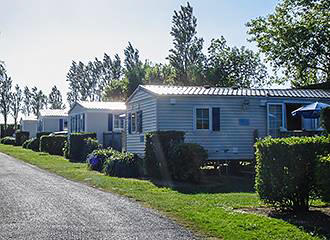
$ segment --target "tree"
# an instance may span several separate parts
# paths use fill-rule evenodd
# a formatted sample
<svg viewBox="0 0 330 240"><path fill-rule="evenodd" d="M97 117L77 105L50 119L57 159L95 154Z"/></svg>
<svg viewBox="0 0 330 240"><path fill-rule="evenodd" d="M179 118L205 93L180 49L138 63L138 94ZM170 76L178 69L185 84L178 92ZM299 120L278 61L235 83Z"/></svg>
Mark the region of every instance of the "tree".
<svg viewBox="0 0 330 240"><path fill-rule="evenodd" d="M208 49L208 55L207 64L205 68L205 83L211 86L231 87L234 86L246 88L266 86L272 84L268 77L266 66L261 61L259 55L250 50L245 48L244 46L240 48L234 47L232 48L227 45L224 37L223 36L219 39L213 39L209 48Z"/></svg>
<svg viewBox="0 0 330 240"><path fill-rule="evenodd" d="M203 38L196 38L197 30L196 32L197 23L197 19L193 15L193 9L188 2L186 6L181 6L181 11L174 11L174 15L172 21L173 25L170 33L173 38L173 42L174 48L170 49L170 53L168 57L169 62L174 68L176 72L176 84L185 85L192 85L199 84L202 78L202 71L205 59L203 52L202 54L203 42Z"/></svg>
<svg viewBox="0 0 330 240"><path fill-rule="evenodd" d="M48 98L48 102L50 105L50 109L63 109L65 108L65 104L64 106L61 93L57 88L56 85L54 85Z"/></svg>
<svg viewBox="0 0 330 240"><path fill-rule="evenodd" d="M144 84L174 84L175 80L175 72L174 68L170 65L166 64L154 64L147 62L145 65L145 75Z"/></svg>
<svg viewBox="0 0 330 240"><path fill-rule="evenodd" d="M127 79L127 93L129 97L139 85L144 83L143 82L145 75L145 70L144 65L139 58L139 51L133 47L131 43L129 41L129 44L125 50L124 51L125 58L124 62L125 66L125 76Z"/></svg>
<svg viewBox="0 0 330 240"><path fill-rule="evenodd" d="M78 76L78 70L77 63L74 61L72 61L72 63L66 77L67 78L66 81L69 82L69 91L67 95L67 99L70 105L72 105L72 104L80 99L79 93L80 89L80 86Z"/></svg>
<svg viewBox="0 0 330 240"><path fill-rule="evenodd" d="M11 92L12 82L11 77L8 77L5 67L1 64L0 65L0 111L3 116L4 120L4 124L5 130L7 127L7 119L9 112L10 114L11 98Z"/></svg>
<svg viewBox="0 0 330 240"><path fill-rule="evenodd" d="M23 95L24 93L24 97L23 104L24 102L23 110L24 114L28 116L30 115L31 111L31 93L28 87L26 86L24 89Z"/></svg>
<svg viewBox="0 0 330 240"><path fill-rule="evenodd" d="M15 87L15 91L11 93L11 103L10 107L11 111L11 114L14 119L14 124L16 130L17 128L17 121L19 113L23 110L23 101L24 97L22 91L19 86L20 85L16 85Z"/></svg>
<svg viewBox="0 0 330 240"><path fill-rule="evenodd" d="M39 90L35 87L32 88L31 101L31 107L32 111L36 117L39 117L40 115L40 110L47 108L47 96L41 91L43 90Z"/></svg>
<svg viewBox="0 0 330 240"><path fill-rule="evenodd" d="M328 81L330 83L330 22L329 18L330 0L282 0L276 7L275 12L265 17L259 17L250 21L247 25L250 28L248 32L252 37L248 40L256 42L258 47L265 55L267 61L271 63L275 71L282 70L284 77L282 80L290 80L293 86L300 86Z"/></svg>
<svg viewBox="0 0 330 240"><path fill-rule="evenodd" d="M103 100L106 101L125 101L127 98L127 85L128 87L127 79L125 78L121 80L115 80L117 79L112 80L105 88L103 94Z"/></svg>

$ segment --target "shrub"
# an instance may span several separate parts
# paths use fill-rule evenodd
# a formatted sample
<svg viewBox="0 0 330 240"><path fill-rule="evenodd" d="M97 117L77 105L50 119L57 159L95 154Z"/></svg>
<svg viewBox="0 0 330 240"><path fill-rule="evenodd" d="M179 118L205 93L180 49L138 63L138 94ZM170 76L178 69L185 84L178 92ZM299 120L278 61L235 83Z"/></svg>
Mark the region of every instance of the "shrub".
<svg viewBox="0 0 330 240"><path fill-rule="evenodd" d="M29 132L25 131L23 131L17 130L15 136L15 141L16 146L21 146L25 141L29 139Z"/></svg>
<svg viewBox="0 0 330 240"><path fill-rule="evenodd" d="M321 199L326 202L330 203L330 154L326 156L320 156L317 163L316 174L316 179L318 192Z"/></svg>
<svg viewBox="0 0 330 240"><path fill-rule="evenodd" d="M41 137L43 136L47 136L51 134L53 132L39 132L37 133L36 134L36 138L40 140Z"/></svg>
<svg viewBox="0 0 330 240"><path fill-rule="evenodd" d="M95 170L100 172L103 171L106 160L106 159L110 157L114 154L118 153L117 151L110 148L106 149L99 149L95 150L87 156L86 162L89 169L91 170Z"/></svg>
<svg viewBox="0 0 330 240"><path fill-rule="evenodd" d="M15 134L16 129L14 124L7 124L6 129L4 125L5 124L0 124L0 138L9 137L13 136L14 132Z"/></svg>
<svg viewBox="0 0 330 240"><path fill-rule="evenodd" d="M86 145L84 140L88 138L96 139L96 133L71 133L69 136L68 141L68 145L64 156L68 156L69 160L73 162L85 162L87 157L86 152L87 154L88 150L84 149L90 147Z"/></svg>
<svg viewBox="0 0 330 240"><path fill-rule="evenodd" d="M326 153L330 148L330 137L298 137L275 139L268 137L256 143L256 158L257 162L256 169L256 189L259 196L264 202L271 204L277 208L294 210L295 211L303 211L308 210L309 199L315 192L315 168L317 155Z"/></svg>
<svg viewBox="0 0 330 240"><path fill-rule="evenodd" d="M27 147L27 148L37 152L38 150L39 152L39 144L40 146L39 141L39 139L37 138L32 138L30 142L28 142Z"/></svg>
<svg viewBox="0 0 330 240"><path fill-rule="evenodd" d="M16 141L15 138L11 137L7 137L9 136L2 138L0 141L0 143L8 145L15 145Z"/></svg>
<svg viewBox="0 0 330 240"><path fill-rule="evenodd" d="M67 138L68 137L59 135L57 136L41 136L40 141L40 151L42 152L46 152L53 155L58 155L63 156L63 149L64 145L67 140Z"/></svg>
<svg viewBox="0 0 330 240"><path fill-rule="evenodd" d="M63 154L66 159L69 159L70 155L69 157L69 145L68 141L66 141L63 148Z"/></svg>
<svg viewBox="0 0 330 240"><path fill-rule="evenodd" d="M96 139L90 138L86 138L88 139L84 139L84 144L82 150L83 148L83 153L82 158L84 163L86 160L88 155L93 152L93 151L98 149L102 147L101 146Z"/></svg>
<svg viewBox="0 0 330 240"><path fill-rule="evenodd" d="M153 178L160 179L164 179L168 178L168 171L167 160L169 159L169 155L170 149L176 145L184 142L184 132L178 131L158 131L156 132L151 132L146 134L145 159L144 166L147 175Z"/></svg>
<svg viewBox="0 0 330 240"><path fill-rule="evenodd" d="M29 139L25 141L24 142L22 145L23 148L27 149L28 144L34 139Z"/></svg>
<svg viewBox="0 0 330 240"><path fill-rule="evenodd" d="M205 149L201 146L197 144L189 143L183 143L175 146L170 152L170 156L168 162L167 161L169 172L171 179L179 181L196 182L200 182L201 173L200 168L203 163L208 159L208 155Z"/></svg>
<svg viewBox="0 0 330 240"><path fill-rule="evenodd" d="M321 115L321 126L325 129L326 129L327 132L330 133L330 107L328 107L323 109L322 108Z"/></svg>
<svg viewBox="0 0 330 240"><path fill-rule="evenodd" d="M106 175L117 177L131 178L135 178L140 176L142 171L142 159L138 157L138 155L131 153L126 152L122 153L121 152L117 152L113 154L106 160L106 162L104 170Z"/></svg>

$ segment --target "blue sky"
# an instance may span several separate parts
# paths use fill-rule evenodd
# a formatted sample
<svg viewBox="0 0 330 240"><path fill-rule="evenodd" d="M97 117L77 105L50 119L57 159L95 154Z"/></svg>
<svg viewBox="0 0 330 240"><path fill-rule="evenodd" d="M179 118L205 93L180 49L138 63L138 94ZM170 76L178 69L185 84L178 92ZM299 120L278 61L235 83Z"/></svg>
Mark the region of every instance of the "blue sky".
<svg viewBox="0 0 330 240"><path fill-rule="evenodd" d="M87 62L95 57L102 58L104 52L112 55L118 52L122 57L123 51L129 40L134 46L139 49L142 59L149 59L154 62L164 62L172 43L170 32L173 11L179 9L180 5L186 4L186 1L172 0L141 0L137 1L121 0L88 0L28 0L0 0L1 11L0 16L0 59L5 61L8 72L12 77L14 82L22 86L36 86L48 94L55 83L64 94L67 90L67 85L65 77L72 60ZM227 40L229 45L238 46L245 45L252 49L256 50L255 45L248 42L245 25L250 19L272 13L278 1L272 0L256 0L252 1L242 0L193 0L189 2L194 8L194 14L198 20L198 36L203 37L205 41L204 48L207 48L212 38L217 38L223 35Z"/></svg>

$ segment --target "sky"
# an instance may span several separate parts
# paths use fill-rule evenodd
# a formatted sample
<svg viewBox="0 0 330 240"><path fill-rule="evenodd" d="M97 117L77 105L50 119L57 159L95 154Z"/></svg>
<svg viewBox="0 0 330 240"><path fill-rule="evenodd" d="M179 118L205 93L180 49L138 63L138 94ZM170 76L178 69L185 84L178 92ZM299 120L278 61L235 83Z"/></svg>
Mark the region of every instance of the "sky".
<svg viewBox="0 0 330 240"><path fill-rule="evenodd" d="M173 12L182 6L188 1L174 0L80 0L0 0L0 60L5 62L8 75L12 77L14 84L18 84L22 87L27 86L31 87L36 86L48 95L53 85L57 86L64 96L67 91L66 75L71 64L72 60L86 62L96 57L102 60L104 52L112 56L117 53L121 56L129 41L139 50L141 58L150 60L157 63L165 63L172 44L172 38L169 33L171 29ZM251 1L243 0L189 0L190 4L194 9L194 14L197 18L197 35L204 38L204 50L208 47L211 39L218 38L223 35L230 46L244 46L257 51L255 44L247 41L248 36L245 24L251 19L272 13L278 1L272 0L255 0Z"/></svg>

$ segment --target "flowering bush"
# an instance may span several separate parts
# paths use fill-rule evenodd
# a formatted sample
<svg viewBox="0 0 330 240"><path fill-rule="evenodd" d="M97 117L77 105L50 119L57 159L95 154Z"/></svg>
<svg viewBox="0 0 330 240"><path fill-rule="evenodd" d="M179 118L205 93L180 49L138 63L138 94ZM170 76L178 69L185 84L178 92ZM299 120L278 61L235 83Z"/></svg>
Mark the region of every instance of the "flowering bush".
<svg viewBox="0 0 330 240"><path fill-rule="evenodd" d="M110 148L108 149L99 149L95 150L87 156L87 157L86 161L89 169L97 171L102 172L106 159L119 152Z"/></svg>

